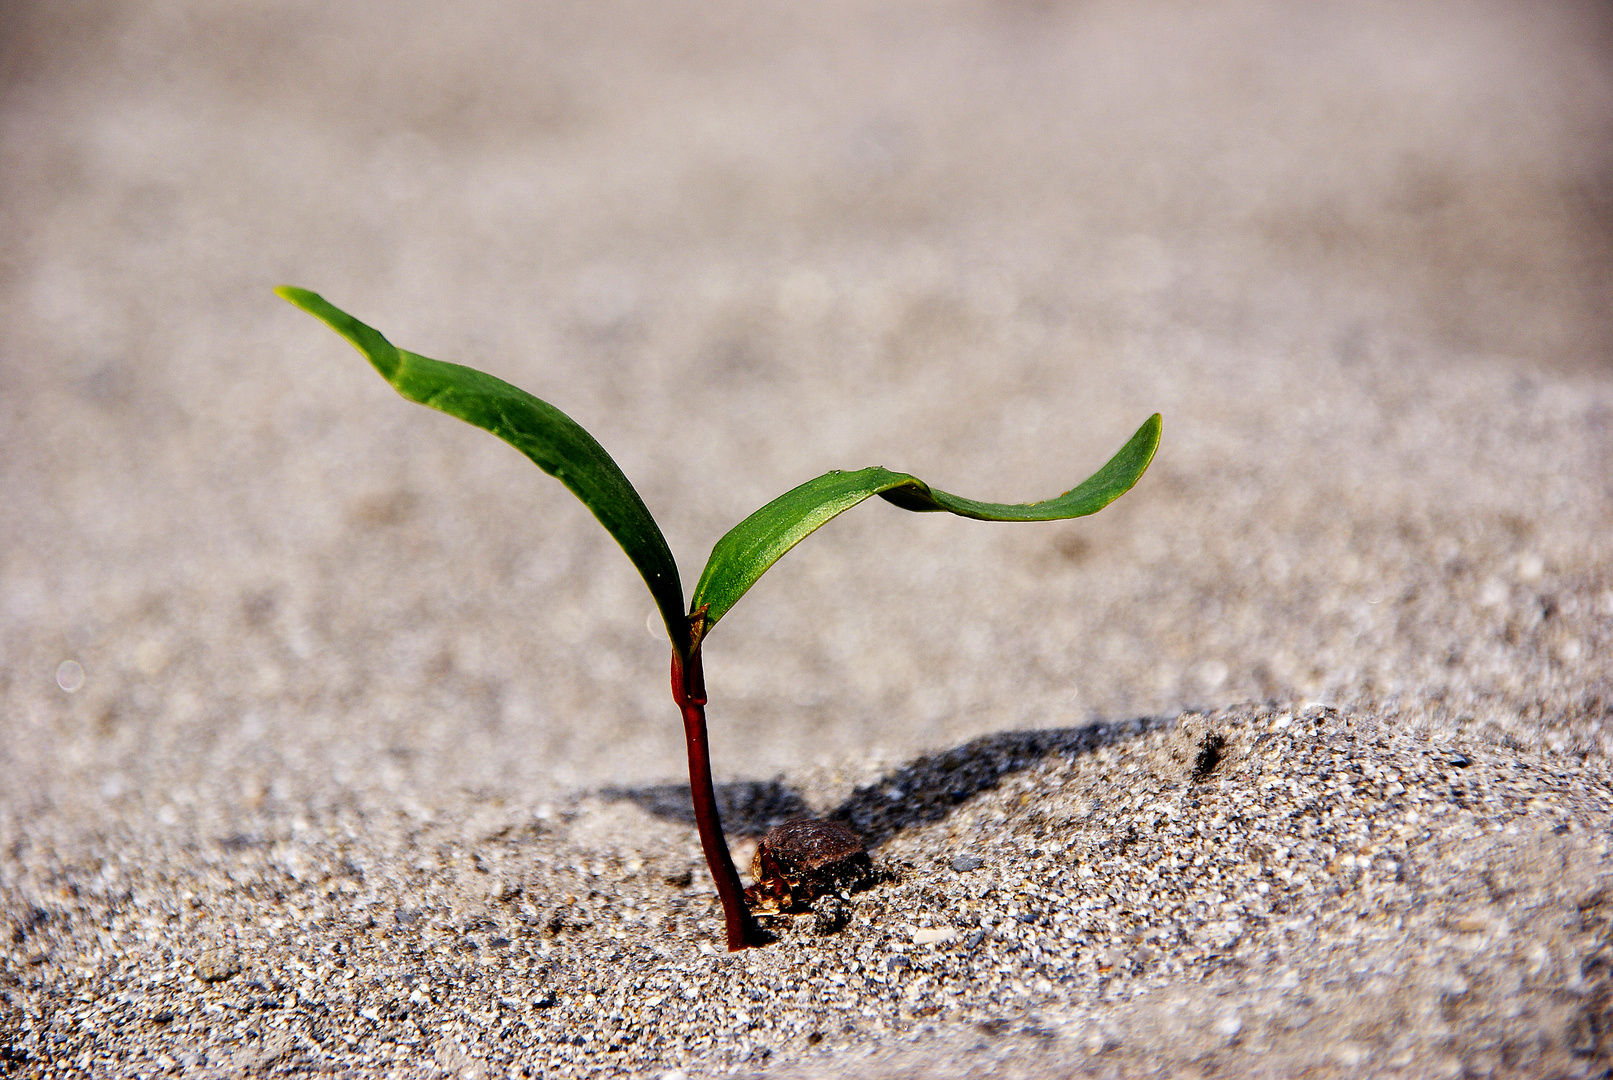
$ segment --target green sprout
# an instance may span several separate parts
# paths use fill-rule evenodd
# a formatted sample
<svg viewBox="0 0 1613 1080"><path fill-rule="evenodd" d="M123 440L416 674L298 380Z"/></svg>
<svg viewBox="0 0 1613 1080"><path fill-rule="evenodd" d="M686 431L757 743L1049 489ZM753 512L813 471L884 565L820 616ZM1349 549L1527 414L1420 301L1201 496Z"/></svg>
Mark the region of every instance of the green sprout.
<svg viewBox="0 0 1613 1080"><path fill-rule="evenodd" d="M749 909L721 827L709 762L701 649L707 634L762 575L796 544L836 516L875 495L902 509L917 512L942 511L983 521L1051 521L1094 514L1130 489L1147 469L1160 440L1161 416L1153 414L1106 464L1079 485L1052 500L1025 504L996 504L964 499L933 488L915 476L878 467L825 473L781 495L747 517L716 543L685 610L680 574L664 536L636 490L601 445L577 423L550 404L486 373L398 349L377 331L307 290L283 285L276 294L319 319L356 347L400 395L489 431L517 449L576 494L624 550L647 583L671 641L671 690L684 719L692 797L701 844L724 909L729 950L738 950L766 940Z"/></svg>

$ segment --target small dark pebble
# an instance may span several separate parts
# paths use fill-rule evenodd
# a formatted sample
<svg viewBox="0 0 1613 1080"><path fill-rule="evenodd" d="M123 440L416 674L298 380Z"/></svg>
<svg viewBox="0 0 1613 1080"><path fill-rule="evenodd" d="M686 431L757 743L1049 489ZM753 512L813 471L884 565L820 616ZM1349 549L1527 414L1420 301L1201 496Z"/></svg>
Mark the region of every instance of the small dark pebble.
<svg viewBox="0 0 1613 1080"><path fill-rule="evenodd" d="M987 935L986 929L977 929L965 939L965 947L971 950L978 947L983 942Z"/></svg>
<svg viewBox="0 0 1613 1080"><path fill-rule="evenodd" d="M887 970L891 972L896 972L907 969L911 966L911 961L906 955L898 955L890 958L886 964Z"/></svg>
<svg viewBox="0 0 1613 1080"><path fill-rule="evenodd" d="M838 897L831 894L817 898L811 906L813 917L813 929L820 935L832 934L842 929L849 923L850 911L847 904Z"/></svg>
<svg viewBox="0 0 1613 1080"><path fill-rule="evenodd" d="M950 865L953 871L961 873L977 870L984 866L984 861L981 857L971 854L961 854L952 859Z"/></svg>
<svg viewBox="0 0 1613 1080"><path fill-rule="evenodd" d="M1219 733L1209 733L1202 741L1191 772L1192 780L1203 781L1213 773L1221 762L1226 745L1226 737Z"/></svg>
<svg viewBox="0 0 1613 1080"><path fill-rule="evenodd" d="M1455 754L1450 759L1449 764L1458 768L1465 768L1471 764L1470 760L1462 754Z"/></svg>

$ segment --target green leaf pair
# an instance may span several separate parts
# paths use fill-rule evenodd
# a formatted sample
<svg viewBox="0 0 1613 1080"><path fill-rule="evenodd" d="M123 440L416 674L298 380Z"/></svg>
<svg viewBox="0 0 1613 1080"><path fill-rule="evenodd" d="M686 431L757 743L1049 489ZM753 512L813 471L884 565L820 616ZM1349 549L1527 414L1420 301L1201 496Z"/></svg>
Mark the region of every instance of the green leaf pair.
<svg viewBox="0 0 1613 1080"><path fill-rule="evenodd" d="M283 285L276 294L318 318L355 346L402 396L464 420L503 439L569 488L590 510L627 553L651 590L677 655L688 658L706 634L774 563L804 538L841 513L876 494L902 509L918 512L942 511L986 521L1047 521L1092 515L1130 489L1150 464L1160 439L1161 416L1152 415L1110 461L1085 481L1055 499L1029 504L994 504L965 499L934 489L918 478L879 467L826 473L793 489L761 507L723 536L714 546L685 615L680 575L666 540L638 493L599 443L577 423L550 404L481 371L430 359L395 347L377 331L307 290Z"/></svg>

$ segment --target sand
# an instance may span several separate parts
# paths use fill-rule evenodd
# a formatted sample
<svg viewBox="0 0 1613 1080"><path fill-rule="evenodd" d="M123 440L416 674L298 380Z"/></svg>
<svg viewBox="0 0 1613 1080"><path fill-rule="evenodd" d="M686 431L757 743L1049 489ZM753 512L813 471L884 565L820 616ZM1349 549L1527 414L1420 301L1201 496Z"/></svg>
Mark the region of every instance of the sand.
<svg viewBox="0 0 1613 1080"><path fill-rule="evenodd" d="M1613 331L1609 23L1593 4L1138 4L524 5L18 4L0 17L0 865L0 1070L22 1075L773 1076L1596 1076L1613 1066ZM342 341L268 292L283 281L317 289L416 352L485 368L565 408L608 446L661 522L690 587L716 537L766 499L826 469L882 464L978 499L1043 499L1086 476L1154 410L1166 416L1161 453L1137 490L1090 520L997 526L864 505L791 552L724 620L705 646L715 764L736 855L782 818L833 815L866 836L882 874L834 919L783 919L770 947L727 955L682 783L682 742L647 593L620 552L565 490L492 437L398 399Z"/></svg>

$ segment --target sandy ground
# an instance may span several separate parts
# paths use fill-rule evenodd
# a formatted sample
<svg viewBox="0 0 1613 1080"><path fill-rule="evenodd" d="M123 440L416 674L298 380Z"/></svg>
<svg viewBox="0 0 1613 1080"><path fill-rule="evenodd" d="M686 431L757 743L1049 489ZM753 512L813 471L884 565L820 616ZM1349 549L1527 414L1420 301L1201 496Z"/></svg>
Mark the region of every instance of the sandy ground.
<svg viewBox="0 0 1613 1080"><path fill-rule="evenodd" d="M647 4L61 3L7 4L0 34L0 1070L20 1075L779 1076L1604 1075L1613 1045L1613 24L1596 4L991 3ZM629 564L567 492L491 437L399 400L345 344L268 292L283 281L318 289L416 352L484 367L562 406L608 446L659 517L691 585L712 542L753 507L820 471L882 463L979 499L1041 499L1087 475L1153 410L1166 415L1163 449L1139 488L1095 519L1044 526L991 525L861 506L788 555L723 622L706 646L716 767L739 855L774 820L829 813L865 834L883 871L832 934L802 915L768 948L726 956L686 803L681 738L647 596Z"/></svg>

